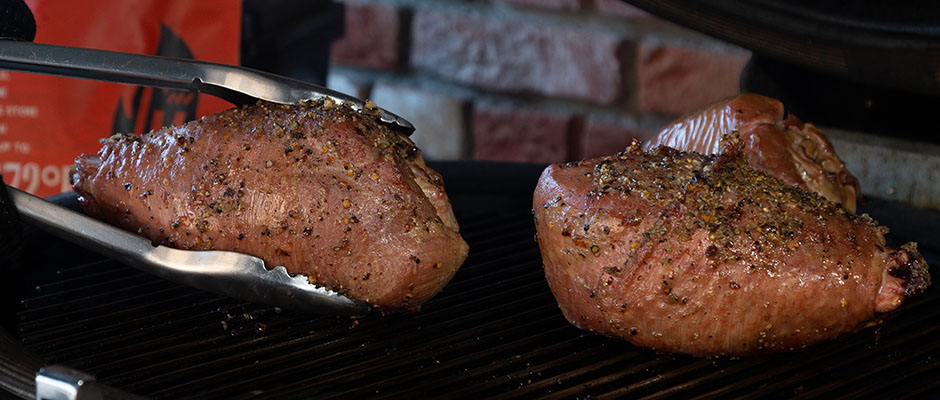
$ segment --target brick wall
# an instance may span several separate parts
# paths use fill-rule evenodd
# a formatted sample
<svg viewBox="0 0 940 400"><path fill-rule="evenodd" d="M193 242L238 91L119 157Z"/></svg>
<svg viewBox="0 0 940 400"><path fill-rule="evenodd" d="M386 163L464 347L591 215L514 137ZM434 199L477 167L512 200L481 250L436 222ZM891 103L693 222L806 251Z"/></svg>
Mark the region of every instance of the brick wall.
<svg viewBox="0 0 940 400"><path fill-rule="evenodd" d="M749 52L665 22L617 0L367 0L346 1L346 35L333 45L328 87L367 99L412 121L418 127L413 137L428 159L469 159L538 162L558 162L614 153L625 148L633 138L647 139L672 118L738 92L738 78Z"/></svg>

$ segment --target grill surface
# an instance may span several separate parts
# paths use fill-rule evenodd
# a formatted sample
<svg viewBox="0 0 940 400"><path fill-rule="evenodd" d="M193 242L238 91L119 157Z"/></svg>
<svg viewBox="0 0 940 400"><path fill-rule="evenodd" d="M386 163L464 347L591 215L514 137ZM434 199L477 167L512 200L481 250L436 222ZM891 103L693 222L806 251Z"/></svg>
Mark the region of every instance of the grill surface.
<svg viewBox="0 0 940 400"><path fill-rule="evenodd" d="M156 279L123 265L53 240L42 245L68 257L66 261L52 254L38 255L36 272L18 277L16 315L5 316L14 335L48 364L62 364L97 375L100 381L134 393L160 398L280 398L291 397L344 398L379 397L408 398L444 397L547 398L625 397L642 398L784 397L789 398L828 397L916 398L940 391L940 380L935 379L940 358L940 293L936 286L904 306L889 322L801 352L739 359L660 355L574 328L563 318L544 280L526 196L507 197L452 195L463 235L471 246L470 257L451 283L417 313L352 319L306 315L235 301ZM938 221L936 213L875 201L868 210L893 215L896 223ZM931 265L940 263L934 238L922 243L921 249ZM896 230L894 240L913 239ZM933 230L928 224L910 232Z"/></svg>

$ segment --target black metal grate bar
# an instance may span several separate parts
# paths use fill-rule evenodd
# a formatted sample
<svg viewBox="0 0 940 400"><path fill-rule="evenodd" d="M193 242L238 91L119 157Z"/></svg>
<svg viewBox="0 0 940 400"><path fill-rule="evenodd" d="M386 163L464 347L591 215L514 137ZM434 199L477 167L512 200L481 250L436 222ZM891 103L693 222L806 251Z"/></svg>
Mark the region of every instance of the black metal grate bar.
<svg viewBox="0 0 940 400"><path fill-rule="evenodd" d="M418 313L351 319L293 313L219 297L156 279L109 260L60 269L52 281L35 282L36 293L23 301L19 314L19 339L49 363L60 363L96 374L101 381L125 390L157 398L466 398L642 398L647 399L871 397L921 398L940 391L940 381L932 379L940 363L940 324L940 291L932 288L884 324L801 352L736 359L661 355L574 328L562 317L544 279L529 212L461 215L461 231L471 247L470 256L453 281ZM921 249L930 262L937 263L936 248Z"/></svg>

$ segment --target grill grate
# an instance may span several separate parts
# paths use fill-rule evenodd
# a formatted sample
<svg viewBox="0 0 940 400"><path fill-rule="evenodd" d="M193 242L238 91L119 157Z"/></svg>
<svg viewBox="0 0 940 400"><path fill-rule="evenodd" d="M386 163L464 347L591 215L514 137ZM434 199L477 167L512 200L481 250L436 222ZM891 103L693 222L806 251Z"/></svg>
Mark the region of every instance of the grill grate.
<svg viewBox="0 0 940 400"><path fill-rule="evenodd" d="M17 316L18 338L48 363L62 364L97 375L100 381L128 391L157 398L269 398L306 397L329 398L390 397L395 398L456 397L531 398L615 397L648 398L784 397L789 398L852 396L915 398L940 390L940 381L933 379L940 361L940 292L935 287L911 302L889 322L801 352L739 359L707 359L657 354L575 329L564 320L545 282L529 212L475 212L455 199L462 230L473 251L455 279L419 313L351 319L289 312L228 299L156 279L113 261L101 260L59 269L51 279L28 283L36 286L21 302ZM921 248L932 265L939 262L935 248Z"/></svg>

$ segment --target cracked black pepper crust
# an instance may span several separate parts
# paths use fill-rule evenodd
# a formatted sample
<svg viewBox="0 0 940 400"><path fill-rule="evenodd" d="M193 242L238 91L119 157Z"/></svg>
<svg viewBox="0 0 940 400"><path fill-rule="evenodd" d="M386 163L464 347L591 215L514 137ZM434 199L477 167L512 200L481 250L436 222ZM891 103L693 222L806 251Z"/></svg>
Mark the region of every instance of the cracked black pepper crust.
<svg viewBox="0 0 940 400"><path fill-rule="evenodd" d="M878 313L895 309L905 298L922 291L930 283L926 265L910 243L897 250L886 247L883 236L888 231L866 215L854 216L818 195L793 187L750 167L732 140L722 156L705 156L662 147L645 152L636 144L625 152L609 157L551 166L542 175L532 204L547 279L566 317L576 326L659 350L700 355L739 354L795 350L878 320Z"/></svg>
<svg viewBox="0 0 940 400"><path fill-rule="evenodd" d="M443 287L466 257L467 247L461 237L439 174L426 167L419 151L407 137L378 122L376 108L370 103L362 113L327 100L290 105L263 103L232 109L179 126L169 127L143 135L117 134L105 140L97 156L84 155L77 160L72 183L88 213L138 233L158 243L185 249L226 249L263 257L268 265L284 265L290 272L307 274L313 282L389 310L416 307ZM429 260L416 268L413 259Z"/></svg>

